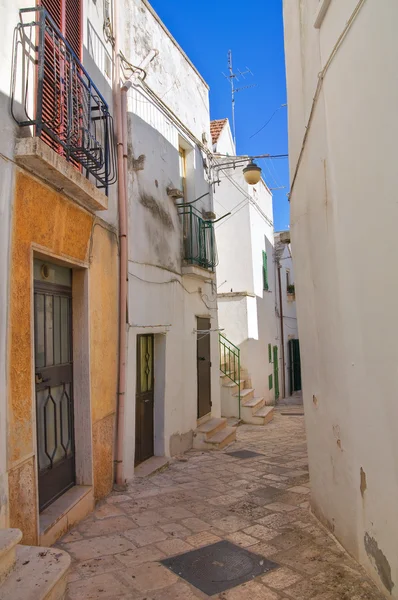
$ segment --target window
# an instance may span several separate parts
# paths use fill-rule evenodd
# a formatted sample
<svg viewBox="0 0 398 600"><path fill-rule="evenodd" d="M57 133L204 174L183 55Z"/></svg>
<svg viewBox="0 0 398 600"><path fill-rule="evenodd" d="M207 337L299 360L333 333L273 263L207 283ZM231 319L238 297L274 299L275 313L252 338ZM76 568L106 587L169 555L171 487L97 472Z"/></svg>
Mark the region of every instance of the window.
<svg viewBox="0 0 398 600"><path fill-rule="evenodd" d="M82 33L82 0L41 0L41 4L48 12L61 32L68 42L79 59L81 59Z"/></svg>
<svg viewBox="0 0 398 600"><path fill-rule="evenodd" d="M268 276L267 259L267 255L265 251L262 251L262 259L263 279L263 290L268 291L269 288L268 283Z"/></svg>
<svg viewBox="0 0 398 600"><path fill-rule="evenodd" d="M270 391L273 387L273 377L271 373L269 376L269 389Z"/></svg>
<svg viewBox="0 0 398 600"><path fill-rule="evenodd" d="M183 201L186 202L186 151L180 145L179 150L179 170L180 178L179 189L183 192L184 198L183 196Z"/></svg>
<svg viewBox="0 0 398 600"><path fill-rule="evenodd" d="M290 283L290 271L288 270L286 270L286 287L287 291L289 291Z"/></svg>
<svg viewBox="0 0 398 600"><path fill-rule="evenodd" d="M272 345L270 344L268 344L268 353L269 363L273 362L272 361Z"/></svg>

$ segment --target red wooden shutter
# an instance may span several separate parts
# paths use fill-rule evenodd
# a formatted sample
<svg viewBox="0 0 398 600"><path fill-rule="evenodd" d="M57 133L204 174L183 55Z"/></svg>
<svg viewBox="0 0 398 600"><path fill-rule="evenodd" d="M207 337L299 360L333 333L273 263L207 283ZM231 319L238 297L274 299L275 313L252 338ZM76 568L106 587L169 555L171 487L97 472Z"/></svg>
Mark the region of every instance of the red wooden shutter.
<svg viewBox="0 0 398 600"><path fill-rule="evenodd" d="M76 55L81 59L82 33L82 20L81 18L82 0L64 0L65 4L65 32L63 32L66 38Z"/></svg>
<svg viewBox="0 0 398 600"><path fill-rule="evenodd" d="M63 26L63 8L64 0L41 0L41 4L48 12L55 23L62 32Z"/></svg>

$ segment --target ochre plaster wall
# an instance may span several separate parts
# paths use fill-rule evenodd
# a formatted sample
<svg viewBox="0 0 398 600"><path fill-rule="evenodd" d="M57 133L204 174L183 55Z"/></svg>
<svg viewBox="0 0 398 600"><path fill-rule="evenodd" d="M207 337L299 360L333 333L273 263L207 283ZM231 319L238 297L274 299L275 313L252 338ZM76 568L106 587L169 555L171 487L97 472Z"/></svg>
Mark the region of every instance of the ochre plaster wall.
<svg viewBox="0 0 398 600"><path fill-rule="evenodd" d="M91 395L93 433L94 491L97 499L111 490L113 469L113 444L116 398L117 372L117 296L118 276L117 239L114 233L94 222L95 217L70 200L20 170L16 172L12 241L9 334L8 462L10 526L23 529L23 543L37 544L37 511L35 425L34 370L32 350L33 333L32 286L32 245L41 247L43 253L48 252L49 260L56 258L63 259L77 266L90 264L90 284L89 299Z"/></svg>

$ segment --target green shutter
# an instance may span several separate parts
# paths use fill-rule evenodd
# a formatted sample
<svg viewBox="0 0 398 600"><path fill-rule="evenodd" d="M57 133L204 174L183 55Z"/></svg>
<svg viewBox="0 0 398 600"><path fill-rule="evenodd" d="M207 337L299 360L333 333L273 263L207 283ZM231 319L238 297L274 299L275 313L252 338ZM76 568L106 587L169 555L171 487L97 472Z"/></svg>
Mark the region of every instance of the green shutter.
<svg viewBox="0 0 398 600"><path fill-rule="evenodd" d="M272 348L271 344L268 344L268 353L269 363L272 363Z"/></svg>
<svg viewBox="0 0 398 600"><path fill-rule="evenodd" d="M269 287L268 286L268 276L267 259L267 255L265 251L262 251L263 267L263 289L267 291L268 291Z"/></svg>
<svg viewBox="0 0 398 600"><path fill-rule="evenodd" d="M275 399L279 399L279 373L278 352L278 346L274 346L273 349L274 369L274 374L275 394Z"/></svg>
<svg viewBox="0 0 398 600"><path fill-rule="evenodd" d="M271 373L269 376L269 389L270 391L273 387L273 377Z"/></svg>

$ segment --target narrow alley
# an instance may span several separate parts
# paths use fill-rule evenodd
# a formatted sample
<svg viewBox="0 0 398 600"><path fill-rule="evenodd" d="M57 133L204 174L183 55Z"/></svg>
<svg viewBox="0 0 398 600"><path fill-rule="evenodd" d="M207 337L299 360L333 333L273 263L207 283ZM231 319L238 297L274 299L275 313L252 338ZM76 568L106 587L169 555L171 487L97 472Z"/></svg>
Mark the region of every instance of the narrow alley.
<svg viewBox="0 0 398 600"><path fill-rule="evenodd" d="M360 568L309 513L309 484L303 412L302 405L288 404L278 406L273 422L263 428L247 425L238 428L237 442L220 452L203 452L193 451L171 460L168 468L152 476L134 481L126 492L114 493L96 507L95 511L59 542L58 546L70 553L73 562L68 585L67 600L191 600L211 597L223 600L277 600L281 599L308 600L375 600L382 597ZM277 567L266 572L267 561L259 559L260 575L253 575L253 562L247 560L247 554L240 558L224 552L226 559L210 577L203 558L190 559L188 573L196 582L195 588L160 562L169 558L219 543L224 540L276 563ZM224 591L204 593L211 579L216 586L230 586ZM231 453L245 450L256 454L248 458L238 458ZM240 576L244 582L237 585Z"/></svg>

